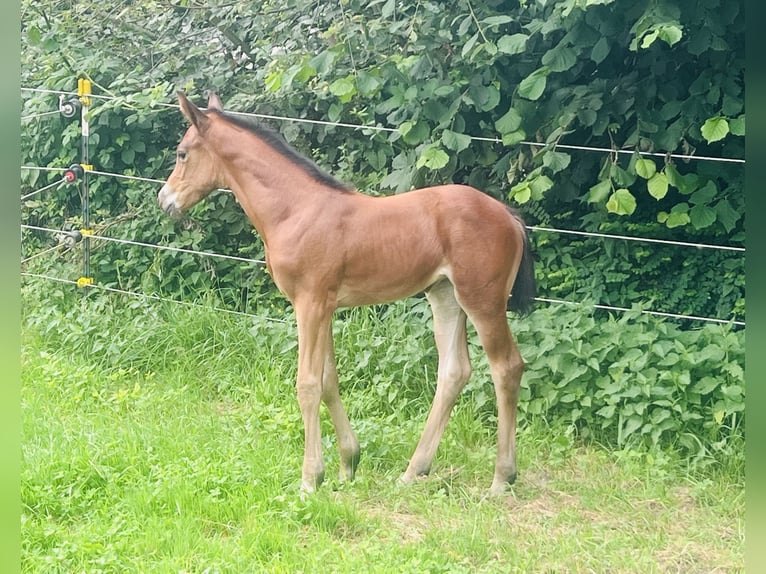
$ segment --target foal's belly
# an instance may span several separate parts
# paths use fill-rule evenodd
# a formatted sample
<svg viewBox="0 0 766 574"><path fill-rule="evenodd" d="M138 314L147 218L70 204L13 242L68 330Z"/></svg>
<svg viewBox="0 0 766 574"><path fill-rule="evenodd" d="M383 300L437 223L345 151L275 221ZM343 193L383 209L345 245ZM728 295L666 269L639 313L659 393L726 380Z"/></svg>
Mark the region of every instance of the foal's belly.
<svg viewBox="0 0 766 574"><path fill-rule="evenodd" d="M337 293L337 307L350 307L391 302L405 298L422 292L441 279L447 276L444 269L439 268L426 273L414 274L404 277L398 277L386 276L385 272L361 282L351 282L341 285Z"/></svg>

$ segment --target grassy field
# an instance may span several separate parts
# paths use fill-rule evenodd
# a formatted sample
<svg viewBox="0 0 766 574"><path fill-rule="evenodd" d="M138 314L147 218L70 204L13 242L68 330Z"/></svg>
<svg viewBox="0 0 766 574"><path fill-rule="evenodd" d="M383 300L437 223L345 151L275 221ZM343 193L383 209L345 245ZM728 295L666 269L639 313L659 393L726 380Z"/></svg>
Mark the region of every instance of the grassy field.
<svg viewBox="0 0 766 574"><path fill-rule="evenodd" d="M317 494L302 499L299 490L303 430L294 394L295 330L288 315L285 323L226 315L208 310L160 303L93 298L65 311L38 308L25 300L22 346L23 391L22 530L23 572L142 572L161 573L318 572L740 572L744 563L744 479L740 465L693 470L674 453L657 449L615 450L583 443L565 429L548 428L542 420L524 421L519 432L519 480L504 499L487 499L494 456L494 419L464 399L457 406L429 478L408 487L396 483L419 437L432 393L435 357L427 325L368 309L347 313L335 327L343 397L364 450L357 480L343 485L334 478L338 464L329 418L323 413L328 480ZM394 312L411 309L419 303L402 303Z"/></svg>

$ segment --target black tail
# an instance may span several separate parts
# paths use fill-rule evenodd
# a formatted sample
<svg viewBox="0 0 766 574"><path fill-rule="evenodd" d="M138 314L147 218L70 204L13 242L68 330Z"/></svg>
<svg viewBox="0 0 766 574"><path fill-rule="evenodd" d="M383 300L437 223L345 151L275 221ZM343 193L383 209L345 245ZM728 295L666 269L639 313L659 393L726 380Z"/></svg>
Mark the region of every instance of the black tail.
<svg viewBox="0 0 766 574"><path fill-rule="evenodd" d="M537 293L534 269L534 259L531 249L527 229L520 215L510 208L508 209L514 217L524 228L524 242L522 258L520 264L512 289L511 295L508 305L508 309L522 316L526 315L531 312L534 306L534 301Z"/></svg>

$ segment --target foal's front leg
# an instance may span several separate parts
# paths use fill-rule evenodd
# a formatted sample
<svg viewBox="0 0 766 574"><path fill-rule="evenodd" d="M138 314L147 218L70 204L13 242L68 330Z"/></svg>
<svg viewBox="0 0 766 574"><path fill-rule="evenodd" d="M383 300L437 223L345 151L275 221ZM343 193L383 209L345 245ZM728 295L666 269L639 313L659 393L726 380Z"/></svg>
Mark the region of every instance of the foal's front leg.
<svg viewBox="0 0 766 574"><path fill-rule="evenodd" d="M333 310L327 306L317 305L315 301L296 302L295 306L298 329L298 356L297 395L304 426L305 443L304 458L302 470L302 491L313 492L322 483L324 476L319 409L322 396L322 380L329 343L329 326Z"/></svg>
<svg viewBox="0 0 766 574"><path fill-rule="evenodd" d="M341 402L338 385L338 377L334 352L334 346L332 336L332 329L330 326L328 338L326 358L324 367L323 378L322 398L330 414L336 433L340 456L340 480L353 480L360 458L360 445L349 421L348 416Z"/></svg>

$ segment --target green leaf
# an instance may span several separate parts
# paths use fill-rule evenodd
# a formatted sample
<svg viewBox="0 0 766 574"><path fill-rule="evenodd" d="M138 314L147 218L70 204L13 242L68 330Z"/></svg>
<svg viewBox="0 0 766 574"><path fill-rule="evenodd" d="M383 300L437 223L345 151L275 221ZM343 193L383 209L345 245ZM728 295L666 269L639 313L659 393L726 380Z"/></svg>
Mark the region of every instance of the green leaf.
<svg viewBox="0 0 766 574"><path fill-rule="evenodd" d="M631 215L635 210L636 206L636 202L635 198L628 189L620 188L613 193L607 202L606 206L608 211L620 215Z"/></svg>
<svg viewBox="0 0 766 574"><path fill-rule="evenodd" d="M562 47L559 45L552 49L547 51L542 57L541 61L543 65L548 67L551 72L562 72L567 70L574 66L577 61L577 56L574 50L570 47Z"/></svg>
<svg viewBox="0 0 766 574"><path fill-rule="evenodd" d="M457 36L464 36L472 26L474 22L473 18L467 14L459 26L457 32Z"/></svg>
<svg viewBox="0 0 766 574"><path fill-rule="evenodd" d="M357 83L360 94L366 97L374 94L383 83L381 79L363 70L359 70L357 77Z"/></svg>
<svg viewBox="0 0 766 574"><path fill-rule="evenodd" d="M518 87L518 91L519 95L527 99L535 101L540 98L545 89L549 70L547 67L542 67L532 73L521 81Z"/></svg>
<svg viewBox="0 0 766 574"><path fill-rule="evenodd" d="M492 16L485 18L480 22L488 26L496 26L508 23L513 22L513 18L508 15L500 15L496 16Z"/></svg>
<svg viewBox="0 0 766 574"><path fill-rule="evenodd" d="M520 204L528 202L531 197L532 190L528 182L524 181L512 187L508 197Z"/></svg>
<svg viewBox="0 0 766 574"><path fill-rule="evenodd" d="M429 128L426 122L412 122L408 121L403 123L399 126L399 130L403 137L402 138L405 142L411 145L415 145L424 141L430 134Z"/></svg>
<svg viewBox="0 0 766 574"><path fill-rule="evenodd" d="M600 64L608 55L610 51L610 47L606 38L607 37L602 36L596 43L593 47L591 53L590 57L596 64Z"/></svg>
<svg viewBox="0 0 766 574"><path fill-rule="evenodd" d="M695 229L702 229L708 227L714 223L717 217L716 211L712 208L706 205L694 205L689 212L691 222Z"/></svg>
<svg viewBox="0 0 766 574"><path fill-rule="evenodd" d="M475 45L479 39L479 33L477 32L470 37L463 46L461 53L461 58L466 58L468 54Z"/></svg>
<svg viewBox="0 0 766 574"><path fill-rule="evenodd" d="M571 160L571 156L566 153L551 150L546 152L543 157L543 164L551 170L555 174L567 168Z"/></svg>
<svg viewBox="0 0 766 574"><path fill-rule="evenodd" d="M652 43L656 40L659 34L657 30L653 30L647 34L643 37L641 43L641 47L646 49L646 48L650 47Z"/></svg>
<svg viewBox="0 0 766 574"><path fill-rule="evenodd" d="M632 434L636 431L642 426L643 422L641 417L637 415L631 415L626 421L622 431L621 437L623 440L627 437Z"/></svg>
<svg viewBox="0 0 766 574"><path fill-rule="evenodd" d="M611 164L609 171L610 176L617 185L621 187L627 187L632 186L636 179L636 175L620 167L617 162Z"/></svg>
<svg viewBox="0 0 766 574"><path fill-rule="evenodd" d="M587 108L580 108L577 112L577 116L580 121L584 127L589 127L593 126L598 118L597 112L591 109Z"/></svg>
<svg viewBox="0 0 766 574"><path fill-rule="evenodd" d="M426 147L416 162L416 167L420 168L425 167L431 170L437 170L446 166L449 162L449 157L447 153L438 146L433 144Z"/></svg>
<svg viewBox="0 0 766 574"><path fill-rule="evenodd" d="M669 229L686 225L691 221L688 213L689 207L687 203L681 203L674 206L669 214L662 212L658 216L658 221L665 224ZM664 213L664 217L660 218Z"/></svg>
<svg viewBox="0 0 766 574"><path fill-rule="evenodd" d="M530 186L532 194L532 198L536 200L542 199L544 192L551 188L553 185L553 181L548 177L544 175L539 175L530 181Z"/></svg>
<svg viewBox="0 0 766 574"><path fill-rule="evenodd" d="M715 205L714 208L716 212L718 221L723 225L727 233L731 232L740 218L740 214L732 207L728 199L724 198Z"/></svg>
<svg viewBox="0 0 766 574"><path fill-rule="evenodd" d="M723 139L729 132L729 125L727 119L721 116L718 116L707 119L701 128L701 132L704 138L710 143Z"/></svg>
<svg viewBox="0 0 766 574"><path fill-rule="evenodd" d="M526 49L526 44L529 37L525 34L517 33L519 34L515 34L502 36L497 42L497 48L500 52L512 55L524 53Z"/></svg>
<svg viewBox="0 0 766 574"><path fill-rule="evenodd" d="M353 77L347 76L348 77L339 78L330 84L329 89L330 93L338 97L341 102L345 103L349 102L356 93L356 85Z"/></svg>
<svg viewBox="0 0 766 574"><path fill-rule="evenodd" d="M663 171L666 175L669 184L677 188L678 188L681 182L681 176L676 167L671 163L667 163Z"/></svg>
<svg viewBox="0 0 766 574"><path fill-rule="evenodd" d="M668 181L666 175L661 172L654 174L647 182L647 186L649 194L658 200L664 198L668 191Z"/></svg>
<svg viewBox="0 0 766 574"><path fill-rule="evenodd" d="M265 86L268 91L273 92L277 92L280 88L282 84L283 73L278 70L274 70L266 76L265 81Z"/></svg>
<svg viewBox="0 0 766 574"><path fill-rule="evenodd" d="M697 393L701 395L706 395L710 393L720 386L721 382L717 378L709 376L705 376L697 382L692 386L692 390Z"/></svg>
<svg viewBox="0 0 766 574"><path fill-rule="evenodd" d="M688 224L690 220L688 213L673 213L669 214L665 223L671 230L675 227L681 227Z"/></svg>
<svg viewBox="0 0 766 574"><path fill-rule="evenodd" d="M681 25L669 24L661 27L658 32L659 38L664 41L670 46L672 46L682 39L683 35Z"/></svg>
<svg viewBox="0 0 766 574"><path fill-rule="evenodd" d="M122 148L121 155L121 159L124 163L128 164L132 164L135 158L135 152L133 148L128 146Z"/></svg>
<svg viewBox="0 0 766 574"><path fill-rule="evenodd" d="M712 201L718 193L718 189L714 181L709 180L705 185L696 191L690 196L689 201L693 204L706 204Z"/></svg>
<svg viewBox="0 0 766 574"><path fill-rule="evenodd" d="M730 130L733 135L740 136L745 136L745 115L743 114L737 118L729 120L729 124Z"/></svg>
<svg viewBox="0 0 766 574"><path fill-rule="evenodd" d="M337 51L327 50L320 53L315 56L309 61L309 65L321 75L326 75L332 67L339 54Z"/></svg>
<svg viewBox="0 0 766 574"><path fill-rule="evenodd" d="M650 159L646 158L638 158L635 163L635 168L636 174L645 179L649 179L655 174L656 170L656 165L654 161Z"/></svg>
<svg viewBox="0 0 766 574"><path fill-rule="evenodd" d="M465 134L459 133L446 129L442 133L441 140L445 147L450 150L457 152L459 152L467 148L471 142L471 137Z"/></svg>
<svg viewBox="0 0 766 574"><path fill-rule="evenodd" d="M27 30L27 34L29 41L31 45L36 45L40 43L41 39L41 33L39 28L35 25L31 25Z"/></svg>
<svg viewBox="0 0 766 574"><path fill-rule="evenodd" d="M587 201L590 203L600 203L606 200L609 194L612 190L612 186L611 181L608 179L599 182L590 188Z"/></svg>
<svg viewBox="0 0 766 574"><path fill-rule="evenodd" d="M499 102L500 98L500 91L493 85L481 85L477 86L471 86L469 89L469 95L474 104L479 111L489 111L495 108Z"/></svg>
<svg viewBox="0 0 766 574"><path fill-rule="evenodd" d="M502 143L506 146L510 146L515 145L522 141L526 138L526 133L522 130L516 130L516 131L504 134L503 133L502 139Z"/></svg>
<svg viewBox="0 0 766 574"><path fill-rule="evenodd" d="M394 14L395 8L395 4L396 4L395 0L388 0L383 6L381 10L381 15L385 20Z"/></svg>
<svg viewBox="0 0 766 574"><path fill-rule="evenodd" d="M495 129L502 134L504 134L516 131L520 127L522 119L521 115L515 108L511 107L508 111L495 122Z"/></svg>

